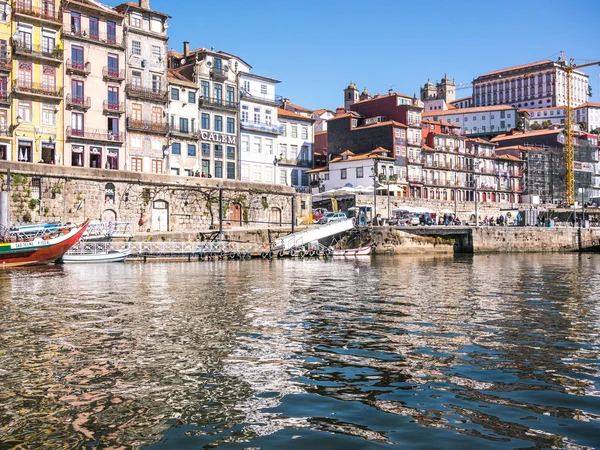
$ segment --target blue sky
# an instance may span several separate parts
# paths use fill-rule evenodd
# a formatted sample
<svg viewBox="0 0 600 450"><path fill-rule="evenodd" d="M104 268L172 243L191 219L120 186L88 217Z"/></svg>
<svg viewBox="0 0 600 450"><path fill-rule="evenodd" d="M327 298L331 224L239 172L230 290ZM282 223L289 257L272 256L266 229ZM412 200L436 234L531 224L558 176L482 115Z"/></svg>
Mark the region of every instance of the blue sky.
<svg viewBox="0 0 600 450"><path fill-rule="evenodd" d="M545 59L557 59L561 50L581 64L586 60L600 60L600 35L597 24L600 17L600 0L578 0L574 2L551 0L507 0L500 2L485 0L416 1L394 0L364 1L342 0L258 0L252 1L150 0L151 8L171 15L169 47L181 51L185 40L190 41L190 48L209 47L233 53L252 65L254 73L282 80L277 92L295 103L311 109L325 108L334 109L343 103L343 89L353 80L361 91L365 86L371 94L384 93L391 89L411 96L429 78L434 83L446 74L458 84L468 84L476 77L489 71ZM600 102L600 66L585 69L594 93L591 101ZM470 88L457 91L457 98L470 95ZM103 0L114 7L124 0Z"/></svg>

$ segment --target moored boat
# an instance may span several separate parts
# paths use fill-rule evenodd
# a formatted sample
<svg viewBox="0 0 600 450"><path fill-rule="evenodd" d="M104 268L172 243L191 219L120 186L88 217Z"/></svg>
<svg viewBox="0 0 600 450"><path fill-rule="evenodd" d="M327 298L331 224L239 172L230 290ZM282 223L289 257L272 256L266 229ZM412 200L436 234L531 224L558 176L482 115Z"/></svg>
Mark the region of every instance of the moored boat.
<svg viewBox="0 0 600 450"><path fill-rule="evenodd" d="M10 232L7 229L1 230L0 239L0 266L7 267L47 264L55 261L61 257L76 243L77 243L87 228L89 222L89 218L81 225L69 228L67 227L58 228L53 231L42 234L37 234L33 236L26 233Z"/></svg>
<svg viewBox="0 0 600 450"><path fill-rule="evenodd" d="M348 257L363 256L369 256L372 250L372 245L368 246L351 249L335 249L333 255L335 257Z"/></svg>
<svg viewBox="0 0 600 450"><path fill-rule="evenodd" d="M66 263L95 263L118 262L124 262L130 253L131 249L126 249L124 250L116 250L100 251L96 252L92 251L69 251L60 258L59 262Z"/></svg>

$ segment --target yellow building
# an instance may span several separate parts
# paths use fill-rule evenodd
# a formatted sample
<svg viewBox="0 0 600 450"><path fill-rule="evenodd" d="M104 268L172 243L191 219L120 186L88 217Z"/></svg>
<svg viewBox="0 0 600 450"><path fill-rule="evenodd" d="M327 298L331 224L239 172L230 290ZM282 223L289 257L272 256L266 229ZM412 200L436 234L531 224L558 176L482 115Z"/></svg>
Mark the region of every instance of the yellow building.
<svg viewBox="0 0 600 450"><path fill-rule="evenodd" d="M12 69L9 82L10 99L12 107L10 125L12 144L8 160L38 163L64 164L63 89L63 49L61 38L62 17L59 13L60 9L60 0L12 0L10 9L12 14L11 27L12 55Z"/></svg>
<svg viewBox="0 0 600 450"><path fill-rule="evenodd" d="M6 1L0 1L0 160L5 160L10 159L12 134L10 126L11 110L9 79L12 68L11 65L11 57L9 48L9 44L11 40L11 8Z"/></svg>

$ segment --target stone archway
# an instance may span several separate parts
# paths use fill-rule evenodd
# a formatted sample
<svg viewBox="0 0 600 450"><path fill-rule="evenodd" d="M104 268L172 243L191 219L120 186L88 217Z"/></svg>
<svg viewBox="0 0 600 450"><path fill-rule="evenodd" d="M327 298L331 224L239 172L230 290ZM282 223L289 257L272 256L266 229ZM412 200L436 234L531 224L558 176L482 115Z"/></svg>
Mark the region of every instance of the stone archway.
<svg viewBox="0 0 600 450"><path fill-rule="evenodd" d="M270 211L269 225L274 225L281 226L282 218L281 209L276 207L272 207Z"/></svg>
<svg viewBox="0 0 600 450"><path fill-rule="evenodd" d="M102 222L110 222L115 223L117 220L117 212L111 209L106 209L102 214Z"/></svg>

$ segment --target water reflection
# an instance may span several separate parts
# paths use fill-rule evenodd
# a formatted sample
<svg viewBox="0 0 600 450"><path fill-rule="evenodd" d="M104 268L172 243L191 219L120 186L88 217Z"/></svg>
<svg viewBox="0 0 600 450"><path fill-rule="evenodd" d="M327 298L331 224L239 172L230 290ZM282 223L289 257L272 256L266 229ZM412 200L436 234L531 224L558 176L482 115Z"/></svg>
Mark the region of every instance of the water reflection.
<svg viewBox="0 0 600 450"><path fill-rule="evenodd" d="M222 261L198 263L75 265L0 272L0 384L0 447L105 448L217 448L281 448L375 448L392 444L434 447L592 447L600 444L597 431L600 412L598 360L600 316L598 255L496 255L469 257L380 257L372 260L322 261Z"/></svg>

